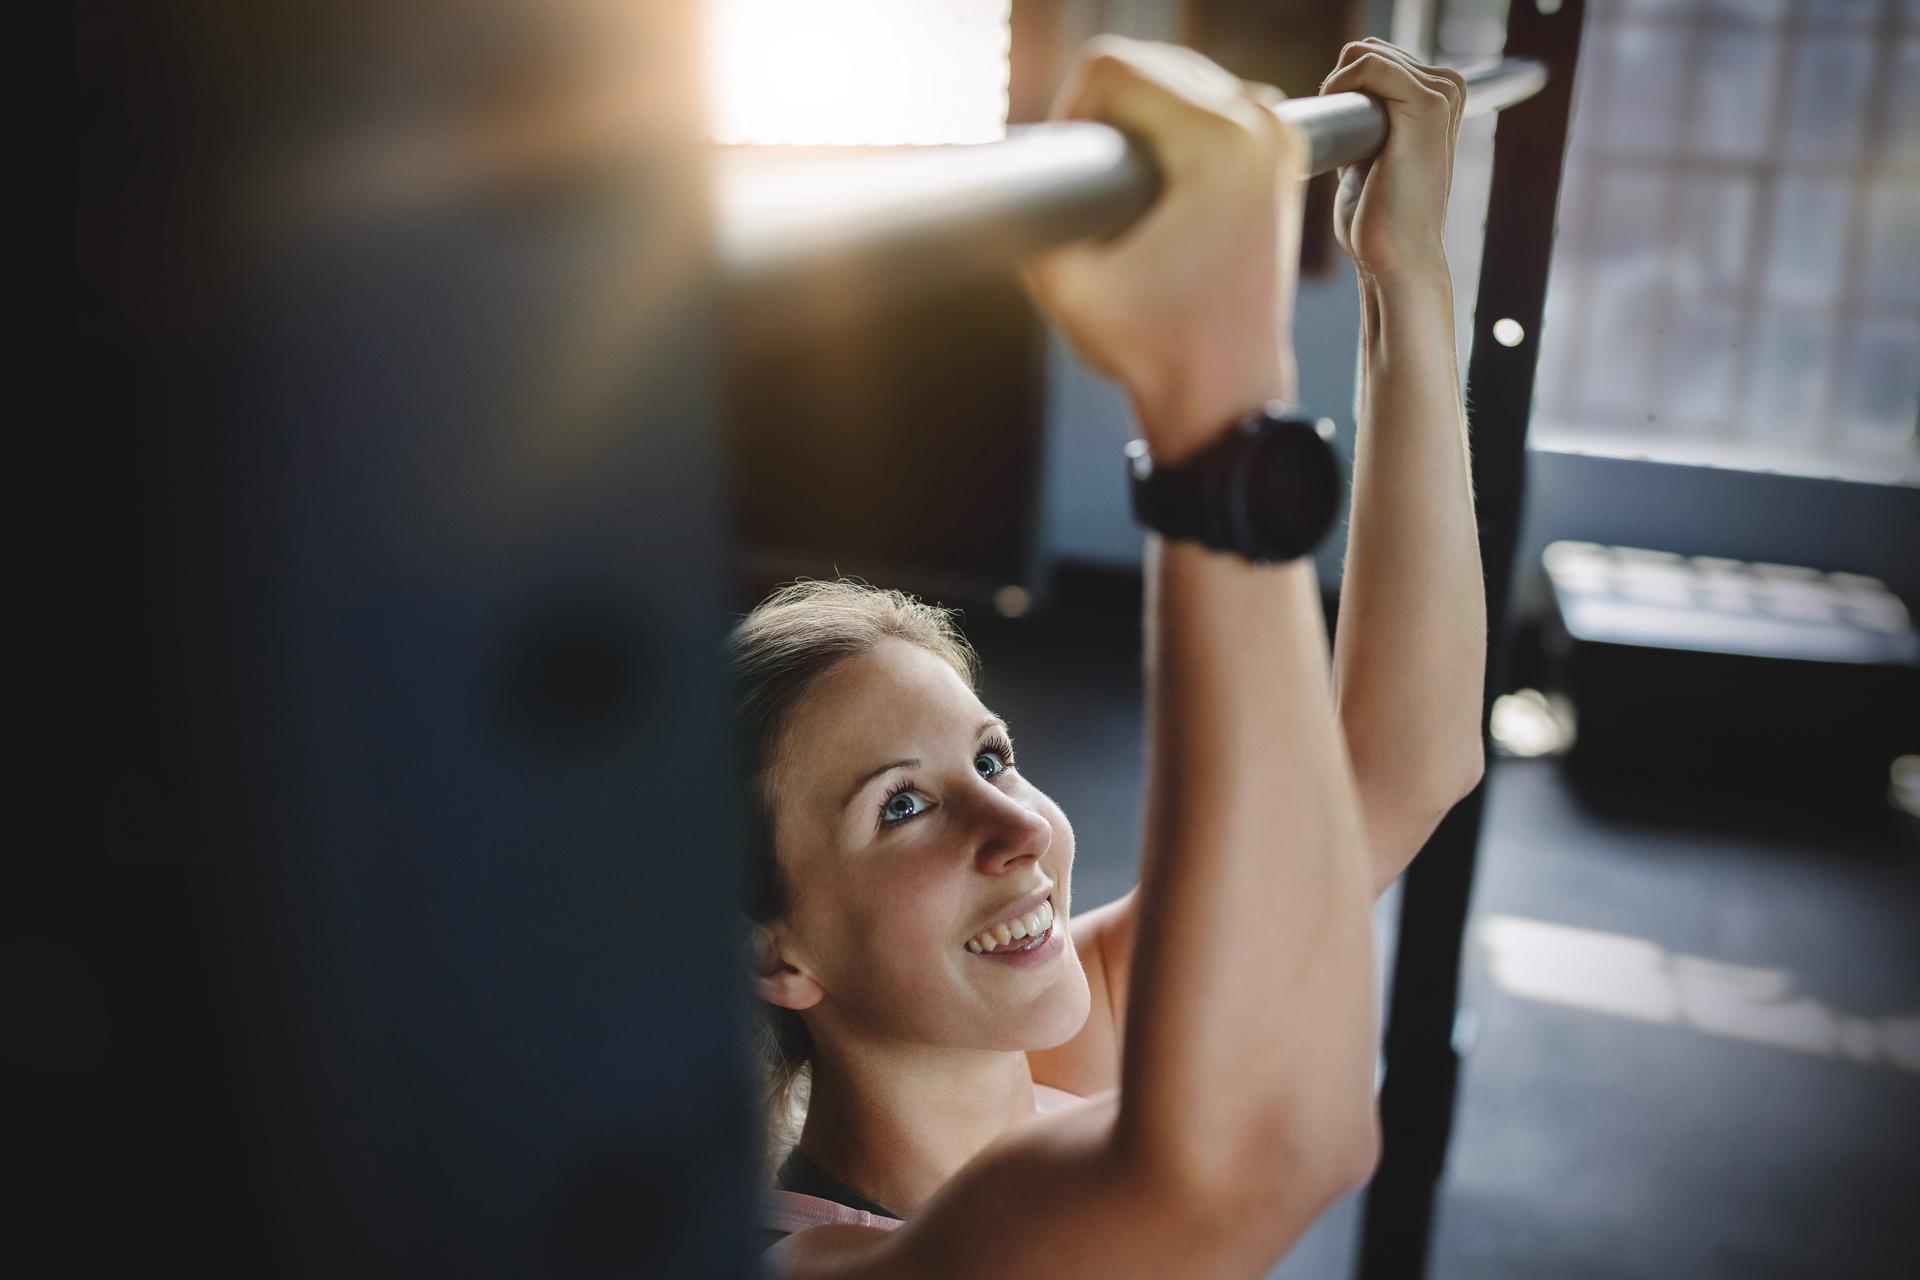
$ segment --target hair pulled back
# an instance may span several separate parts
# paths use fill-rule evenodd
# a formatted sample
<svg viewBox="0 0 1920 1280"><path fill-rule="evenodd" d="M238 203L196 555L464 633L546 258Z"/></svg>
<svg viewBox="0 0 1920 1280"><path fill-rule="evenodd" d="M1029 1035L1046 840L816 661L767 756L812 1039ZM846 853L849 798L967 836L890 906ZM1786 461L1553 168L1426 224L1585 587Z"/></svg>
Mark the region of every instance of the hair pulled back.
<svg viewBox="0 0 1920 1280"><path fill-rule="evenodd" d="M735 699L735 732L746 758L751 792L744 915L757 925L779 919L792 907L793 889L776 856L778 804L773 769L795 709L818 682L844 660L868 652L888 637L915 643L947 662L971 689L977 686L978 657L957 627L958 612L926 603L897 590L877 588L852 578L800 580L778 588L737 623L728 636L727 649ZM811 1079L812 1042L798 1012L755 999L749 1035L764 1121L763 1146L769 1177L797 1141L804 1122Z"/></svg>

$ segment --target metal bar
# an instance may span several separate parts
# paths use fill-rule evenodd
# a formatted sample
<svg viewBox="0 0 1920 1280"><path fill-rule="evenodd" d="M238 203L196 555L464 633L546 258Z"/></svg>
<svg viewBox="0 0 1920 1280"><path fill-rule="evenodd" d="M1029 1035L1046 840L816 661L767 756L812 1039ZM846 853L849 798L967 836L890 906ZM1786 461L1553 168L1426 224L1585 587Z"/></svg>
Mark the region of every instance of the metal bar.
<svg viewBox="0 0 1920 1280"><path fill-rule="evenodd" d="M717 198L719 256L735 287L754 293L781 294L803 278L843 279L852 262L865 287L893 292L1003 269L1021 256L1072 240L1109 235L1124 229L1152 204L1159 187L1159 173L1146 148L1111 126L1089 121L1060 121L1014 128L1004 142L901 148L719 148ZM1306 132L1312 175L1375 155L1388 133L1386 111L1374 98L1355 92L1287 100L1274 113ZM1547 74L1538 62L1510 59L1468 71L1468 115L1500 110L1540 92Z"/></svg>
<svg viewBox="0 0 1920 1280"><path fill-rule="evenodd" d="M1545 93L1499 121L1467 379L1472 468L1491 634L1482 723L1502 682L1508 644L1508 608L1524 494L1526 442L1584 10L1584 0L1569 0L1549 14L1543 6L1516 2L1508 8L1507 51L1541 60L1550 79ZM1445 818L1404 879L1385 1044L1386 1071L1381 1097L1383 1158L1367 1192L1357 1272L1364 1280L1408 1280L1425 1272L1439 1185L1451 1136L1461 1049L1456 1042L1460 966L1487 785L1480 786ZM1504 319L1520 324L1522 339L1511 348L1492 338L1493 325Z"/></svg>

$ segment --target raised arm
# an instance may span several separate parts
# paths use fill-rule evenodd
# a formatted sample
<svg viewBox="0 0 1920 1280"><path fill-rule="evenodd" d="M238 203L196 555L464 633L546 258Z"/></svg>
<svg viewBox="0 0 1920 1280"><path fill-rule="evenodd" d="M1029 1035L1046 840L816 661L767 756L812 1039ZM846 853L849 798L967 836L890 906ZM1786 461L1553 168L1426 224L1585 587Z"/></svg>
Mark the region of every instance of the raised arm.
<svg viewBox="0 0 1920 1280"><path fill-rule="evenodd" d="M1456 368L1451 284L1443 247L1444 218L1464 86L1457 72L1422 65L1385 42L1367 40L1347 46L1322 92L1361 91L1382 99L1390 120L1388 143L1374 162L1342 172L1335 232L1357 267L1362 319L1357 445L1348 544L1333 662L1338 715L1353 761L1372 853L1375 891L1383 890L1407 867L1445 812L1478 782L1483 767L1480 728L1487 626L1463 412Z"/></svg>
<svg viewBox="0 0 1920 1280"><path fill-rule="evenodd" d="M1368 840L1372 890L1377 897L1407 868L1443 814L1478 782L1483 767L1479 722L1486 655L1486 616L1467 456L1466 430L1455 369L1451 284L1442 249L1444 214L1461 100L1457 73L1417 64L1391 45L1369 39L1347 46L1322 92L1365 91L1383 99L1392 124L1386 149L1370 164L1343 171L1335 234L1357 264L1363 320L1358 442L1341 613L1333 657L1337 715L1351 758ZM1137 890L1080 916L1075 926L1093 994L1093 1016L1074 1042L1032 1056L1041 1078L1079 1091L1103 1087L1119 1079L1141 902Z"/></svg>
<svg viewBox="0 0 1920 1280"><path fill-rule="evenodd" d="M1377 1155L1369 877L1357 797L1334 716L1324 620L1310 562L1260 568L1232 556L1151 537L1147 549L1148 789L1136 959L1121 1092L1023 1125L977 1157L889 1238L805 1232L774 1252L791 1275L1257 1275L1284 1253L1325 1207L1369 1175ZM1228 73L1186 50L1109 39L1094 43L1055 113L1108 119L1152 145L1168 179L1162 198L1139 225L1113 243L1072 247L1033 263L1028 283L1086 359L1127 386L1155 457L1173 462L1226 430L1241 415L1293 390L1290 327L1300 208L1301 144Z"/></svg>
<svg viewBox="0 0 1920 1280"><path fill-rule="evenodd" d="M1250 1178L1276 1200L1331 1168L1344 1173L1369 1164L1375 1142L1369 879L1358 800L1334 715L1324 620L1310 560L1270 567L1153 535L1145 548L1148 776L1142 868L1121 1087L1121 1138L1130 1150L1189 1165L1190 1176L1212 1186ZM1292 309L1300 227L1302 144L1244 85L1198 55L1167 48L1166 93L1121 67L1082 104L1148 138L1188 143L1157 155L1170 180L1158 218L1115 246L1083 246L1052 257L1032 281L1079 353L1126 386L1155 461L1179 464L1267 400L1293 398Z"/></svg>

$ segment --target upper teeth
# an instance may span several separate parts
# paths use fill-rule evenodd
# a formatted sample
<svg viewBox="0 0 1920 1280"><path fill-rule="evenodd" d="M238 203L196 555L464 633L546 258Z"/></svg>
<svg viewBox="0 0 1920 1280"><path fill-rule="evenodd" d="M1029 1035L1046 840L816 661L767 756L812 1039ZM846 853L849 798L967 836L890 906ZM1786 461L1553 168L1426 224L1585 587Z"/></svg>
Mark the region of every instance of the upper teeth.
<svg viewBox="0 0 1920 1280"><path fill-rule="evenodd" d="M1048 899L1037 909L1022 916L998 924L976 935L965 944L968 950L977 954L992 951L1013 941L1043 934L1053 922L1055 913Z"/></svg>

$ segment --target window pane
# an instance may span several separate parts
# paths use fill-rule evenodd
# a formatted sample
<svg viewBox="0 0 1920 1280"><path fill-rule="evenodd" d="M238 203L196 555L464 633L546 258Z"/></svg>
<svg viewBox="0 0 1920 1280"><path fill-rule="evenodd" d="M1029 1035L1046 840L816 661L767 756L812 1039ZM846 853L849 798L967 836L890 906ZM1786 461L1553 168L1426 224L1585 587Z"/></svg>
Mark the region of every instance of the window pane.
<svg viewBox="0 0 1920 1280"><path fill-rule="evenodd" d="M1759 20L1775 20L1785 15L1789 0L1714 0L1712 10L1715 14Z"/></svg>
<svg viewBox="0 0 1920 1280"><path fill-rule="evenodd" d="M1871 67L1871 50L1863 36L1805 36L1794 50L1784 140L1788 155L1850 160L1860 150Z"/></svg>
<svg viewBox="0 0 1920 1280"><path fill-rule="evenodd" d="M1724 427L1730 420L1741 312L1732 305L1676 302L1668 327L1662 358L1663 379L1662 416L1676 420L1676 425L1695 424L1709 428Z"/></svg>
<svg viewBox="0 0 1920 1280"><path fill-rule="evenodd" d="M1879 321L1857 323L1846 333L1841 360L1841 380L1836 399L1837 418L1842 430L1894 445L1913 439L1917 414L1920 410L1920 324Z"/></svg>
<svg viewBox="0 0 1920 1280"><path fill-rule="evenodd" d="M1801 0L1801 21L1809 26L1858 27L1874 21L1879 15L1883 0Z"/></svg>
<svg viewBox="0 0 1920 1280"><path fill-rule="evenodd" d="M1754 269L1750 243L1755 207L1756 182L1751 178L1705 175L1682 178L1681 225L1675 251L1675 289L1695 296L1725 295L1741 288Z"/></svg>
<svg viewBox="0 0 1920 1280"><path fill-rule="evenodd" d="M1661 221L1667 185L1660 173L1612 171L1600 185L1592 237L1589 279L1591 306L1588 322L1596 336L1587 355L1580 397L1584 404L1614 415L1643 414L1650 409L1649 381L1651 346L1659 296L1663 283Z"/></svg>
<svg viewBox="0 0 1920 1280"><path fill-rule="evenodd" d="M1892 81L1886 88L1888 99L1886 117L1881 138L1888 160L1907 163L1920 162L1920 39L1902 40L1891 69Z"/></svg>
<svg viewBox="0 0 1920 1280"><path fill-rule="evenodd" d="M1601 142L1611 151L1667 153L1673 149L1683 71L1683 47L1676 30L1662 25L1634 24L1615 29L1605 45L1607 63L1599 133Z"/></svg>
<svg viewBox="0 0 1920 1280"><path fill-rule="evenodd" d="M1860 273L1855 285L1860 296L1868 305L1920 308L1920 183L1887 181L1877 184L1866 196L1864 247L1859 259Z"/></svg>
<svg viewBox="0 0 1920 1280"><path fill-rule="evenodd" d="M1774 28L1733 26L1707 35L1701 45L1698 78L1695 88L1695 112L1690 140L1694 149L1704 154L1732 158L1758 158L1766 149L1772 99L1775 87L1774 61L1779 39Z"/></svg>
<svg viewBox="0 0 1920 1280"><path fill-rule="evenodd" d="M1658 280L1652 271L1624 274L1603 273L1592 283L1589 319L1597 337L1589 346L1582 385L1582 405L1615 417L1655 419L1657 415L1651 392L1651 346L1658 317Z"/></svg>
<svg viewBox="0 0 1920 1280"><path fill-rule="evenodd" d="M1747 413L1758 434L1804 435L1823 400L1829 369L1829 352L1832 346L1832 329L1824 314L1788 311L1763 314L1758 327Z"/></svg>
<svg viewBox="0 0 1920 1280"><path fill-rule="evenodd" d="M1774 191L1767 287L1773 297L1812 303L1828 303L1836 297L1843 270L1849 187L1844 179L1806 178L1782 178Z"/></svg>

